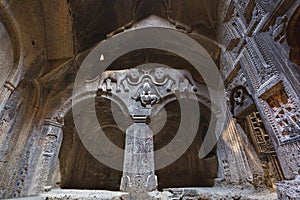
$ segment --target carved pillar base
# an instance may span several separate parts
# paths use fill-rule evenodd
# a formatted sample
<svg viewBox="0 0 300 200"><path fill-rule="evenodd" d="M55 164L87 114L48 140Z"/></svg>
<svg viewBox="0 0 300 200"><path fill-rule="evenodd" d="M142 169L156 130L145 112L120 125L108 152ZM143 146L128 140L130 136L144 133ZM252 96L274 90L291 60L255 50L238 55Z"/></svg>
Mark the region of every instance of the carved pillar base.
<svg viewBox="0 0 300 200"><path fill-rule="evenodd" d="M137 193L143 192L156 190L157 186L157 178L154 173L155 172L154 165L153 139L153 134L149 127L146 123L133 123L126 131L126 135L125 152L123 172L123 176L121 180L121 185L120 187L121 191L132 192ZM140 117L138 120L141 121Z"/></svg>

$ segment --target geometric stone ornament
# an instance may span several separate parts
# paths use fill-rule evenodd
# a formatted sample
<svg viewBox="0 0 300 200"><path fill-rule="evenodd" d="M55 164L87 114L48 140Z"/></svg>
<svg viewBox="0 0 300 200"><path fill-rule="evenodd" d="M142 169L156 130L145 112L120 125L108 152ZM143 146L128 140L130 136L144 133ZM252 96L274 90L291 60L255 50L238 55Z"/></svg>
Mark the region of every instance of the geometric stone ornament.
<svg viewBox="0 0 300 200"><path fill-rule="evenodd" d="M252 128L254 134L251 134L252 139L255 145L254 145L260 154L261 153L265 153L263 154L271 153L275 151L273 146L271 142L269 134L267 133L265 129L261 118L258 111L256 111L252 113L246 118L247 120L248 125Z"/></svg>
<svg viewBox="0 0 300 200"><path fill-rule="evenodd" d="M277 17L274 25L270 27L269 31L271 36L272 36L275 42L283 43L285 39L285 31L287 24L287 16L284 15L284 16Z"/></svg>
<svg viewBox="0 0 300 200"><path fill-rule="evenodd" d="M273 115L277 126L281 134L277 136L281 142L289 141L294 140L300 137L300 111L298 105L290 98L289 98L283 85L282 82L280 82L274 86L269 92L265 93L262 97L267 103L273 112Z"/></svg>

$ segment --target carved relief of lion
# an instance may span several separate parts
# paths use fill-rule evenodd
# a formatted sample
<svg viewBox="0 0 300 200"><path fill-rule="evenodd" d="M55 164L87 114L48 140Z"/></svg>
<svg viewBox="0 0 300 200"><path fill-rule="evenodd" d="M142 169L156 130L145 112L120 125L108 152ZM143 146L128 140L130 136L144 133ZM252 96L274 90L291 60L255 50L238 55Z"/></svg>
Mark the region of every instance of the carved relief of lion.
<svg viewBox="0 0 300 200"><path fill-rule="evenodd" d="M126 69L124 70L112 70L106 71L102 73L101 78L99 82L99 86L102 87L105 82L106 84L106 89L107 91L111 91L112 90L111 86L111 82L115 82L116 84L116 91L119 92L121 91L121 84L123 85L125 93L129 91L129 89L126 78L127 79L128 78L132 81L138 81L140 75L138 69Z"/></svg>
<svg viewBox="0 0 300 200"><path fill-rule="evenodd" d="M184 82L186 80L191 84L192 88L193 91L197 91L196 86L196 84L192 76L189 71L185 70L179 70L168 68L155 68L154 70L154 74L155 80L158 82L162 82L167 78L171 79L168 82L167 87L167 91L171 91L171 89L173 85L175 86L175 90L179 90L178 89L180 85L180 82ZM185 88L186 90L189 88Z"/></svg>

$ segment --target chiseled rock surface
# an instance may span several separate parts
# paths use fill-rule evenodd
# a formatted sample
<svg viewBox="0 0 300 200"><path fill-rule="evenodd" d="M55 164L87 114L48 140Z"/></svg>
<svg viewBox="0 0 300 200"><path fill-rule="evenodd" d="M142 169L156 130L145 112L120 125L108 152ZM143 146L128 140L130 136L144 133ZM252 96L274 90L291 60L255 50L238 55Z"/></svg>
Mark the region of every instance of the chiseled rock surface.
<svg viewBox="0 0 300 200"><path fill-rule="evenodd" d="M283 200L288 199L300 199L300 175L298 175L295 180L285 181L283 181L277 184L277 190L278 198Z"/></svg>

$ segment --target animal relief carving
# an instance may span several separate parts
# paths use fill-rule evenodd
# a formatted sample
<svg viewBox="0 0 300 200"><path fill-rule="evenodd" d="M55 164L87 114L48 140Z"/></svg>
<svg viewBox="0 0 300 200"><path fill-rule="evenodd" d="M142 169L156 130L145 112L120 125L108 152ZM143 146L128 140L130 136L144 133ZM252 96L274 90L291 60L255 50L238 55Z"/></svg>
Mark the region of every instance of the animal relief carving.
<svg viewBox="0 0 300 200"><path fill-rule="evenodd" d="M168 82L167 83L167 91L170 92L173 85L175 91L178 91L180 86L180 82L184 82L187 81L187 83L184 89L186 92L188 89L188 84L191 84L192 88L192 89L195 93L197 91L196 84L192 77L192 76L189 71L185 70L177 70L169 68L155 68L154 71L154 75L156 82L161 82L167 78L170 78Z"/></svg>
<svg viewBox="0 0 300 200"><path fill-rule="evenodd" d="M121 85L123 85L124 89L125 92L129 92L128 81L129 80L134 82L139 80L139 76L140 74L138 70L139 69L128 69L124 70L112 70L103 72L100 80L99 85L102 89L105 84L106 84L106 89L107 91L111 91L112 90L112 86L111 84L112 82L116 83L116 92L121 92Z"/></svg>
<svg viewBox="0 0 300 200"><path fill-rule="evenodd" d="M106 91L112 91L114 82L115 86L115 90L117 93L121 92L123 86L123 92L129 92L131 86L136 86L140 84L144 84L146 79L150 85L150 81L154 85L150 87L165 86L167 92L183 90L184 91L190 91L190 89L195 92L197 92L196 84L192 76L189 71L185 70L179 70L170 68L162 67L154 67L149 69L135 69L115 70L111 70L103 72L100 79L99 84L99 88ZM149 90L148 92L146 88L147 86L145 85L145 94L141 94L143 95L144 102L149 101L150 96L153 95L153 90Z"/></svg>

